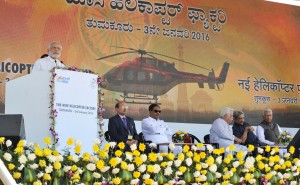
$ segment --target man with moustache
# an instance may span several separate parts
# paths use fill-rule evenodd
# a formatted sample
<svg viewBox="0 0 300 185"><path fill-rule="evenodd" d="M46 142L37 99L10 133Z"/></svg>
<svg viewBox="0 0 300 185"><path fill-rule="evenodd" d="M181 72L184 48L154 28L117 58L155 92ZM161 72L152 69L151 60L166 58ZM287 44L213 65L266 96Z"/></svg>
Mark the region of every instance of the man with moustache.
<svg viewBox="0 0 300 185"><path fill-rule="evenodd" d="M48 71L54 68L55 67L65 67L65 65L59 60L58 60L61 55L62 50L62 46L59 42L55 41L52 42L48 44L48 54L49 56L42 58L38 59L35 63L33 67L32 72L43 71Z"/></svg>

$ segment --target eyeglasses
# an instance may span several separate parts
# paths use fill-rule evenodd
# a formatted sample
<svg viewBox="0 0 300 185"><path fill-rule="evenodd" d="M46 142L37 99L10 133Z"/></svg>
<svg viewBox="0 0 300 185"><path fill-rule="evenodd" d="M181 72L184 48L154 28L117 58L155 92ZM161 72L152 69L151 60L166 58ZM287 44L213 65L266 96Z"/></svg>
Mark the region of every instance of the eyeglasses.
<svg viewBox="0 0 300 185"><path fill-rule="evenodd" d="M156 113L161 113L163 111L159 110L151 110Z"/></svg>
<svg viewBox="0 0 300 185"><path fill-rule="evenodd" d="M121 108L126 109L130 108L127 106L121 106Z"/></svg>

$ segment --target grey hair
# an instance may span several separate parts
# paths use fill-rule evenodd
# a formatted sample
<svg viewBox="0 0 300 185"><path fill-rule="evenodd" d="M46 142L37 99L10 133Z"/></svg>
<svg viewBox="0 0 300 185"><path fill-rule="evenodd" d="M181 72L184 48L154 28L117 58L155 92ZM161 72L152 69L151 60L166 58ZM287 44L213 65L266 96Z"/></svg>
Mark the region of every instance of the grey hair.
<svg viewBox="0 0 300 185"><path fill-rule="evenodd" d="M51 47L53 44L59 44L62 50L62 44L60 42L56 41L53 41L49 43L48 46L49 51Z"/></svg>
<svg viewBox="0 0 300 185"><path fill-rule="evenodd" d="M221 109L220 114L221 117L224 117L225 115L229 115L233 114L233 109L229 107L225 107Z"/></svg>
<svg viewBox="0 0 300 185"><path fill-rule="evenodd" d="M244 114L244 112L240 111L235 111L234 110L233 115L234 120L236 120L239 116Z"/></svg>
<svg viewBox="0 0 300 185"><path fill-rule="evenodd" d="M273 114L271 109L266 109L263 111L263 115L264 117L265 113L270 112L272 114Z"/></svg>

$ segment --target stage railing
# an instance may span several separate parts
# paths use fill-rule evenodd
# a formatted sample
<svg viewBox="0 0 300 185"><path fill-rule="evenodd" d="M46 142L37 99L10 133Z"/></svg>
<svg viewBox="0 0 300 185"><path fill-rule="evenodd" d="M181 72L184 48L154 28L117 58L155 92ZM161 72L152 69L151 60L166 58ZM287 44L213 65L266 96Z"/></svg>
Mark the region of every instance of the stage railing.
<svg viewBox="0 0 300 185"><path fill-rule="evenodd" d="M10 174L8 170L5 166L1 159L0 160L0 177L1 181L5 184L3 185L17 185L11 174Z"/></svg>

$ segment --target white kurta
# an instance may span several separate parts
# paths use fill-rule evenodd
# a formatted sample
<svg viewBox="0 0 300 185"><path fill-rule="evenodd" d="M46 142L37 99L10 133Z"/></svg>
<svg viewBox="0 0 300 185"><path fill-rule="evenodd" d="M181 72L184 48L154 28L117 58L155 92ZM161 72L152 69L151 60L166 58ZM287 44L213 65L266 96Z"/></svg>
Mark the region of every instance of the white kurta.
<svg viewBox="0 0 300 185"><path fill-rule="evenodd" d="M238 144L234 144L234 137L233 133L232 128L226 121L221 118L219 118L214 121L210 130L210 142L213 143L218 143L220 148L224 147L225 148L231 145L235 145L235 151L239 151L244 150L242 151L247 151L247 147Z"/></svg>
<svg viewBox="0 0 300 185"><path fill-rule="evenodd" d="M145 140L149 140L153 142L154 143L165 143L172 142L171 138L173 133L172 129L162 120L159 119L157 120L151 117L149 117L144 119L143 119L141 123L142 127L142 131L145 138ZM162 145L161 147L160 145L160 150L163 152L168 152L168 146L164 145ZM177 146L173 152L175 154L177 154L181 152L182 150L182 148Z"/></svg>
<svg viewBox="0 0 300 185"><path fill-rule="evenodd" d="M38 59L35 63L33 67L32 72L41 71L49 71L55 67L64 67L66 66L57 59L56 58L56 63L54 59L49 56L47 57Z"/></svg>

